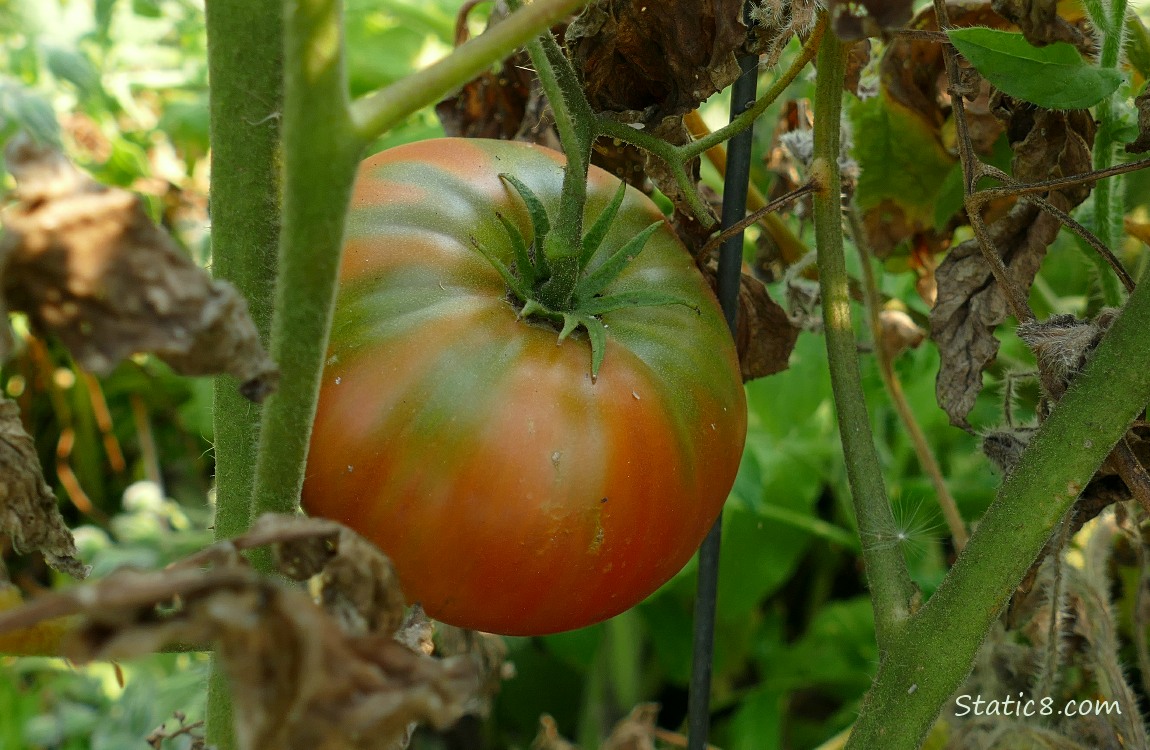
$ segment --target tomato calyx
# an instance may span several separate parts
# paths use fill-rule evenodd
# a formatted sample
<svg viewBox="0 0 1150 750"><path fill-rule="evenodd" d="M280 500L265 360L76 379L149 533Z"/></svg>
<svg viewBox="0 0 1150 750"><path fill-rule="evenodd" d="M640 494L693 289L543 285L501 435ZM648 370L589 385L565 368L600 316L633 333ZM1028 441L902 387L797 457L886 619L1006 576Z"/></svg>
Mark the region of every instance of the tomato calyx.
<svg viewBox="0 0 1150 750"><path fill-rule="evenodd" d="M514 260L510 267L472 237L472 244L499 273L507 285L509 296L520 304L519 317L547 320L559 329L558 345L579 328L586 330L592 351L591 376L596 379L605 355L607 327L600 316L624 308L676 304L684 305L700 312L697 306L679 297L653 290L610 291L609 287L642 251L648 240L665 222L659 220L642 230L612 253L592 271L588 266L599 250L623 202L627 185L621 182L611 202L582 237L576 252L569 248L555 248L551 221L543 204L529 187L513 175L501 172L500 177L512 187L523 201L531 220L533 243L529 246L518 226L500 213L495 213L510 239Z"/></svg>

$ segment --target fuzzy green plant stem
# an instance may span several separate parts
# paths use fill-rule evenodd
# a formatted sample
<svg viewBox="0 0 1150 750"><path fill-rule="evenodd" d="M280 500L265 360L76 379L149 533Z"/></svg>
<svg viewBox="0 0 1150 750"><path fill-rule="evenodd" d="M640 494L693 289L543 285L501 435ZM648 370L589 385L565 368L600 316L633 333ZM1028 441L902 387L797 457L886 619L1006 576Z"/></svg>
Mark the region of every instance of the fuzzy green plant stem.
<svg viewBox="0 0 1150 750"><path fill-rule="evenodd" d="M447 93L462 86L493 64L534 38L541 32L585 4L588 0L535 0L490 29L462 45L452 54L416 74L407 77L379 91L357 100L352 106L351 118L361 139L369 141L390 129L412 113L435 103Z"/></svg>
<svg viewBox="0 0 1150 750"><path fill-rule="evenodd" d="M212 159L212 269L215 276L232 282L248 302L248 310L266 346L269 339L280 230L279 189L279 156L282 95L282 0L214 0L205 7L210 82L210 135ZM213 405L217 511L214 520L215 538L219 540L237 535L247 528L261 408L240 396L235 379L222 376L215 381ZM232 729L233 701L218 662L213 659L208 680L206 742L222 750L233 750L236 741Z"/></svg>
<svg viewBox="0 0 1150 750"><path fill-rule="evenodd" d="M821 41L817 63L818 74L814 107L814 164L811 177L821 185L813 200L815 231L823 317L831 380L845 461L860 536L866 573L874 607L876 634L881 652L887 651L908 616L916 594L898 545L874 543L890 536L895 527L870 426L861 379L854 328L852 324L843 238L839 171L841 101L846 58L844 45L830 32Z"/></svg>
<svg viewBox="0 0 1150 750"><path fill-rule="evenodd" d="M355 173L363 145L352 129L342 51L342 9L339 0L290 0L285 5L283 160L283 228L279 258L280 266L272 327L271 351L282 372L278 391L266 402L260 429L251 512L253 517L266 512L294 512L297 506L334 303L345 217Z"/></svg>
<svg viewBox="0 0 1150 750"><path fill-rule="evenodd" d="M592 145L595 134L595 119L574 70L548 31L526 44L527 49L553 113L567 162L565 167L561 201L554 225L543 246L552 275L543 288L544 298L542 302L553 309L565 310L569 308L574 289L581 276L580 260L584 206L586 202L586 188Z"/></svg>
<svg viewBox="0 0 1150 750"><path fill-rule="evenodd" d="M880 747L892 750L916 749L949 697L962 683L983 639L1056 526L1121 437L1150 400L1150 330L1150 281L1144 277L1082 372L1032 438L1017 467L1004 482L962 554L934 594L899 633L883 661L857 721L847 749L860 750Z"/></svg>
<svg viewBox="0 0 1150 750"><path fill-rule="evenodd" d="M1098 0L1091 0L1085 3L1091 22L1102 37L1098 65L1107 70L1117 68L1126 33L1127 0L1111 0L1109 10ZM1120 187L1121 177L1097 181L1094 190L1094 233L1101 243L1112 250L1123 235L1122 220L1124 209ZM1115 104L1119 92L1114 92L1095 107L1098 126L1094 144L1093 162L1096 170L1109 168L1114 162L1116 145L1115 130L1119 124ZM1118 280L1102 258L1094 253L1090 253L1097 270L1105 304L1111 306L1121 305L1122 293Z"/></svg>

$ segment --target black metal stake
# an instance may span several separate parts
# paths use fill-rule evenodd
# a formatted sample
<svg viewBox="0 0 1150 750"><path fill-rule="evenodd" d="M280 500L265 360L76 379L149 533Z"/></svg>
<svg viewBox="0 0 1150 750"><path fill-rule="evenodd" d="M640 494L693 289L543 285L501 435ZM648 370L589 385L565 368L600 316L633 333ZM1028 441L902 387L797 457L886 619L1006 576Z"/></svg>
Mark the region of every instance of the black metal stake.
<svg viewBox="0 0 1150 750"><path fill-rule="evenodd" d="M706 750L709 732L709 707L711 686L721 528L721 517L711 529L700 547L697 592L694 615L692 672L689 687L688 710L689 737L687 750ZM753 127L734 136L728 142L721 225L725 228L733 225L745 217L749 181ZM743 233L739 232L721 245L717 275L718 297L732 334L736 332L739 290L741 279ZM743 75L732 85L730 119L734 119L752 105L756 97L758 61L757 56L746 56L739 60Z"/></svg>

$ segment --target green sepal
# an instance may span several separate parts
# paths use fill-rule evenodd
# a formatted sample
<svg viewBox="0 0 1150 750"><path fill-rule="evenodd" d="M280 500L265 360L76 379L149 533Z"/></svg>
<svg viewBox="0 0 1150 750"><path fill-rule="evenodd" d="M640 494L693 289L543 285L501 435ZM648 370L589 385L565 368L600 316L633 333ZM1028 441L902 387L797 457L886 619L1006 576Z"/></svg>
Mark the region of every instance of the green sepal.
<svg viewBox="0 0 1150 750"><path fill-rule="evenodd" d="M647 290L634 291L622 292L589 300L580 305L578 312L583 315L596 316L624 308L631 307L675 305L684 305L699 314L699 308L683 299L667 293Z"/></svg>
<svg viewBox="0 0 1150 750"><path fill-rule="evenodd" d="M558 337L558 343L564 340L582 324L581 317L570 313L565 313L562 315L563 321L563 326Z"/></svg>
<svg viewBox="0 0 1150 750"><path fill-rule="evenodd" d="M559 314L551 310L534 299L529 297L525 302L518 315L519 318L524 318L536 315L554 320L559 320Z"/></svg>
<svg viewBox="0 0 1150 750"><path fill-rule="evenodd" d="M516 270L525 288L533 289L536 281L535 267L525 241L518 227L497 210L496 217L504 227L511 242L516 260Z"/></svg>
<svg viewBox="0 0 1150 750"><path fill-rule="evenodd" d="M663 225L664 221L657 221L643 230L625 244L593 272L581 279L574 289L574 297L577 307L581 307L583 303L590 300L615 280L629 262L640 253L650 236Z"/></svg>
<svg viewBox="0 0 1150 750"><path fill-rule="evenodd" d="M546 255L543 250L544 244L547 236L551 230L550 220L543 204L535 194L526 184L510 173L500 173L499 177L511 185L517 192L527 208L532 224L534 233L533 246L537 249L534 254L536 278L545 279L549 277L550 273Z"/></svg>
<svg viewBox="0 0 1150 750"><path fill-rule="evenodd" d="M606 345L606 326L600 319L584 314L576 316L588 334L592 351L592 381L595 381L604 358Z"/></svg>
<svg viewBox="0 0 1150 750"><path fill-rule="evenodd" d="M498 258L481 246L475 237L470 237L473 246L495 269L501 276L507 285L510 291L520 300L524 300L528 299L528 294L521 282L503 262Z"/></svg>
<svg viewBox="0 0 1150 750"><path fill-rule="evenodd" d="M621 182L610 204L597 218L582 240L582 251L579 264L580 269L585 268L600 246L621 206L626 192L626 182Z"/></svg>

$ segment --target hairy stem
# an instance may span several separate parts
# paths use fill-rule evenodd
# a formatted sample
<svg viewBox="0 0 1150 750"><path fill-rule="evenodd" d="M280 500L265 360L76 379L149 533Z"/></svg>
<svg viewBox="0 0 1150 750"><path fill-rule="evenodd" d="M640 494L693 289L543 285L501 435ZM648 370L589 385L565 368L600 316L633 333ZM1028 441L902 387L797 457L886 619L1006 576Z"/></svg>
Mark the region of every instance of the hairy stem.
<svg viewBox="0 0 1150 750"><path fill-rule="evenodd" d="M344 218L363 142L355 135L349 113L342 44L342 9L339 0L290 0L285 7L285 67L283 141L283 224L275 314L272 323L272 354L282 370L279 390L266 401L261 427L252 502L251 519L266 512L290 513L296 510L333 309L342 242ZM256 558L267 566L266 554Z"/></svg>
<svg viewBox="0 0 1150 750"><path fill-rule="evenodd" d="M1086 5L1092 24L1102 35L1099 65L1102 69L1116 69L1125 36L1126 0L1111 0L1108 13L1097 2ZM1112 248L1123 233L1122 222L1124 211L1121 200L1120 181L1101 180L1094 186L1094 233L1103 247ZM1093 162L1096 170L1108 169L1114 162L1116 145L1115 130L1119 123L1115 107L1116 91L1096 106L1097 131L1094 144ZM1102 258L1092 254L1091 257L1098 271L1104 305L1115 306L1122 304L1122 293L1116 280Z"/></svg>
<svg viewBox="0 0 1150 750"><path fill-rule="evenodd" d="M863 549L863 556L875 611L875 625L880 651L886 651L902 629L916 594L898 546L866 544L866 540L881 537L895 527L871 430L862 385L851 315L842 230L839 166L841 102L845 63L845 48L833 34L825 34L819 48L815 103L814 160L811 172L821 189L814 196L814 217L821 298L831 379L847 471Z"/></svg>
<svg viewBox="0 0 1150 750"><path fill-rule="evenodd" d="M1144 335L1150 324L1150 284L1143 278L1088 363L1034 435L1013 472L1006 479L967 546L935 593L898 634L880 668L848 744L848 749L881 747L895 750L916 748L943 706L967 674L981 642L1061 519L1131 424L1150 401L1150 338Z"/></svg>
<svg viewBox="0 0 1150 750"><path fill-rule="evenodd" d="M271 323L281 217L279 203L279 158L283 68L282 39L282 0L220 0L205 7L210 87L210 133L212 164L212 273L233 283L247 301L250 314L267 345ZM248 526L261 408L240 396L234 378L216 378L213 404L216 491L215 536L218 541L242 533ZM208 681L206 741L222 750L235 748L230 690L214 658Z"/></svg>

